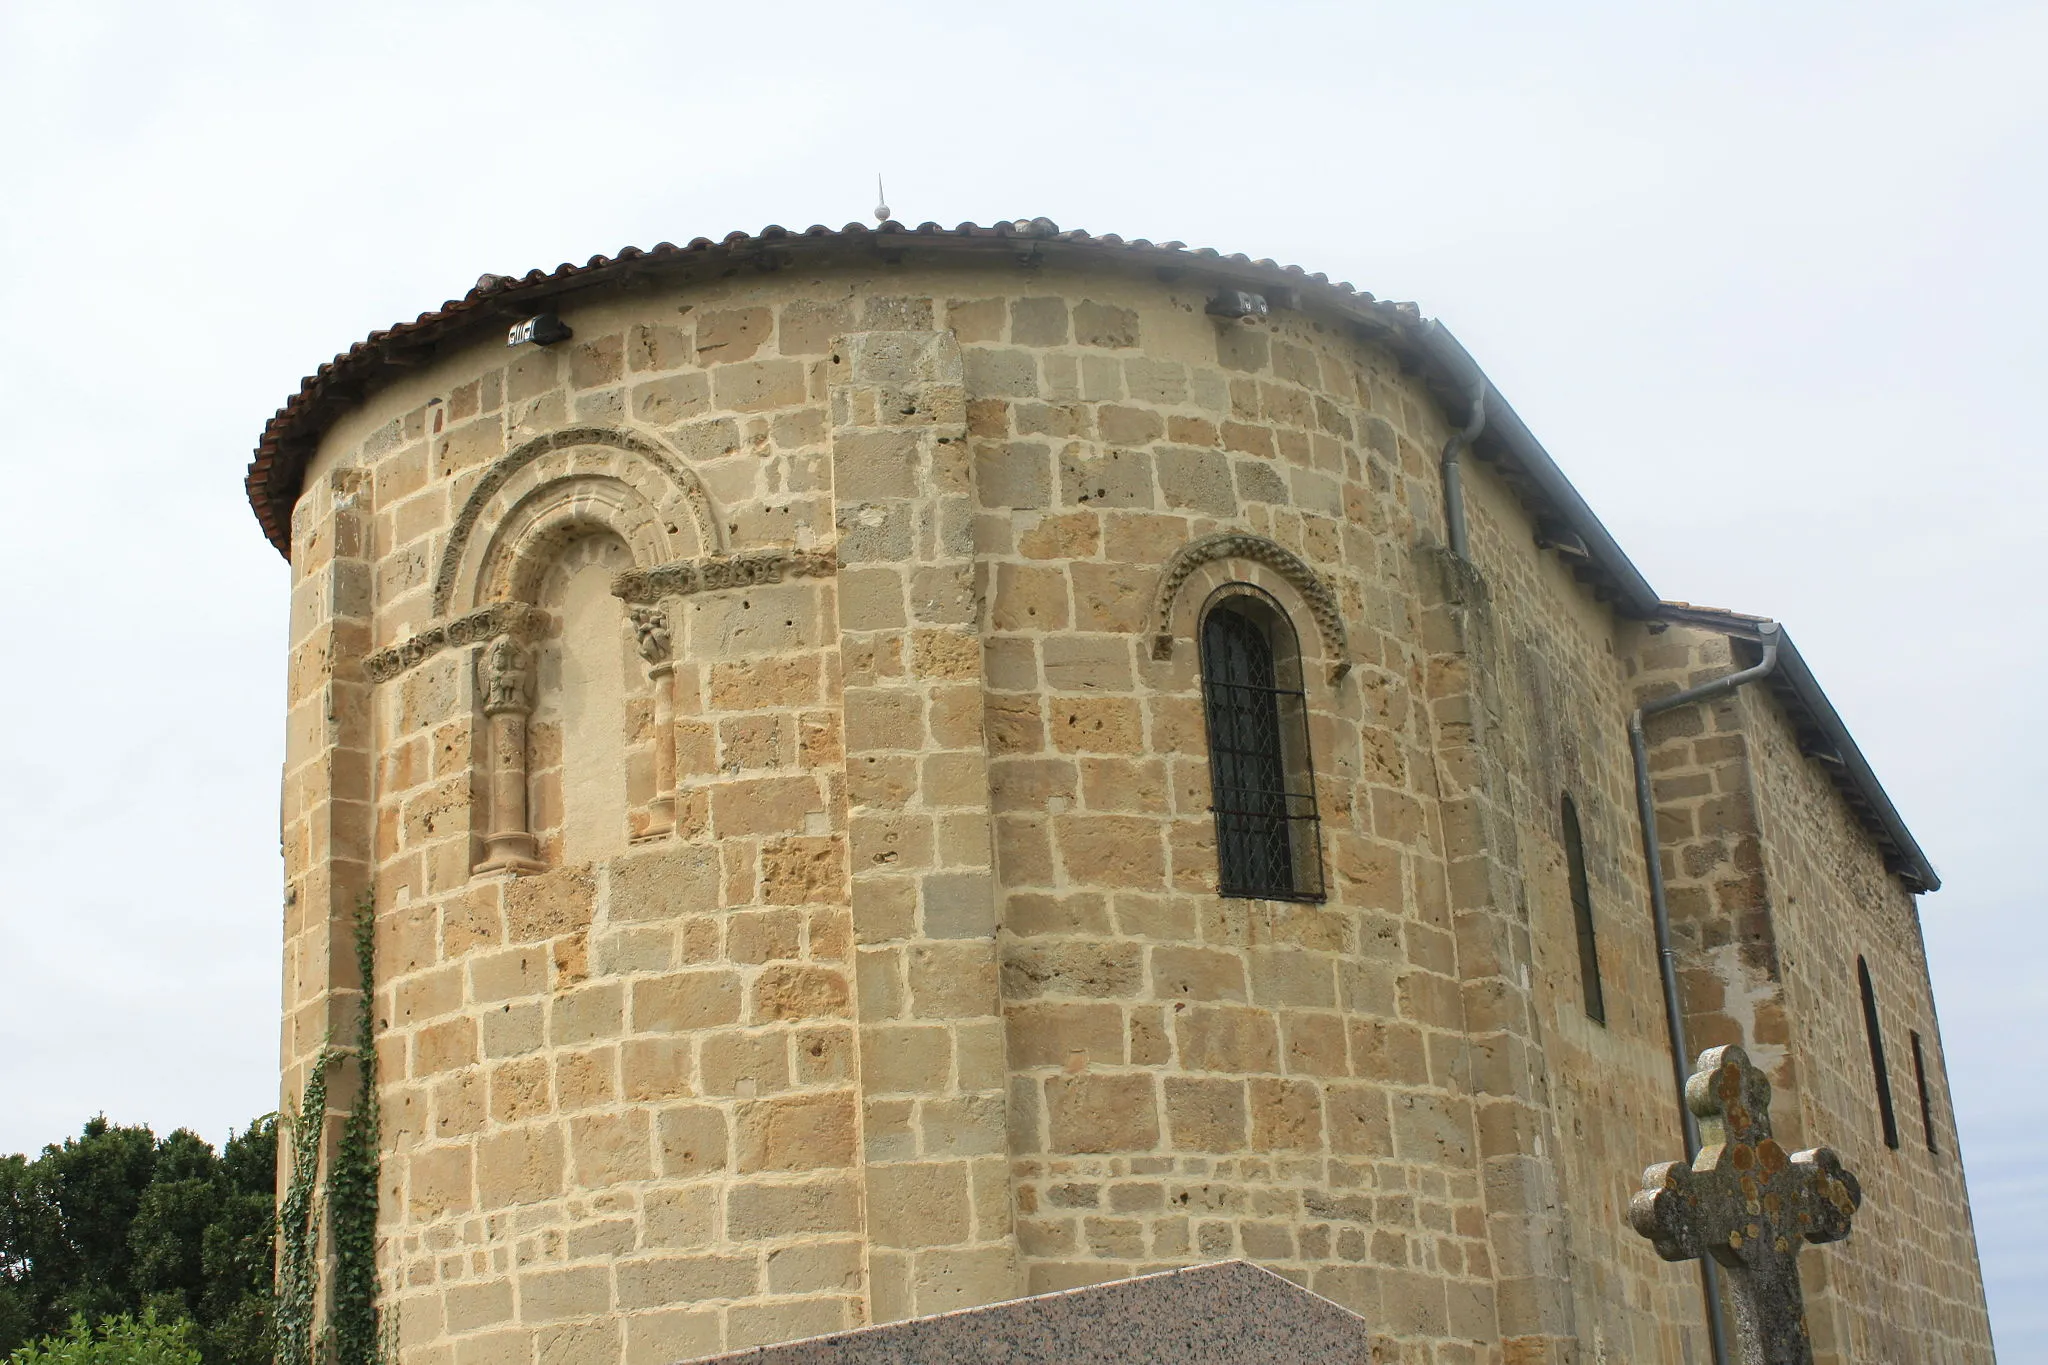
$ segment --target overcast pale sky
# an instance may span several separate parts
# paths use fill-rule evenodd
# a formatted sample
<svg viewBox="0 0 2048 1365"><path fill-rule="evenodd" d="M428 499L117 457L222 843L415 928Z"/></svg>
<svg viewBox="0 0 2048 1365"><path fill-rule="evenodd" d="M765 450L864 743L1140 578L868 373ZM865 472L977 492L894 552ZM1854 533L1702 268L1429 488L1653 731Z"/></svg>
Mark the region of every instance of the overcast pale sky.
<svg viewBox="0 0 2048 1365"><path fill-rule="evenodd" d="M2041 1063L2048 939L2036 893L2048 755L2039 716L2048 487L2038 396L2048 351L2048 8L2040 3L1459 3L1014 5L579 3L133 4L0 0L0 458L7 515L0 541L0 841L0 1152L36 1150L95 1114L220 1138L275 1106L279 867L275 849L287 569L258 533L239 483L260 426L307 370L367 332L462 294L477 276L743 228L865 218L878 169L903 221L1049 216L1063 225L1270 255L1421 305L1462 337L1662 594L1784 619L1947 883L1922 906L1996 1329L2007 1360L2048 1359L2048 1069Z"/></svg>

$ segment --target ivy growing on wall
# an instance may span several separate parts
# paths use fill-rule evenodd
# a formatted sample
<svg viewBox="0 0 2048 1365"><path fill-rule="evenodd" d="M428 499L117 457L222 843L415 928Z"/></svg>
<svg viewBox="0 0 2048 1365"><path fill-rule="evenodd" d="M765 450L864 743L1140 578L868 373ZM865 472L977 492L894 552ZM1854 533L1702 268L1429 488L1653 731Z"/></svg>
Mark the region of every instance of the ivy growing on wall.
<svg viewBox="0 0 2048 1365"><path fill-rule="evenodd" d="M374 909L367 895L357 906L353 940L362 988L353 1046L338 1049L329 1039L314 1060L296 1112L286 1117L293 1163L279 1211L277 1301L274 1315L279 1365L382 1365L389 1355L380 1325L376 1248L380 1134L375 1043ZM328 1166L324 1191L320 1187L320 1159L331 1069L351 1059L356 1063L357 1093ZM331 1247L325 1330L316 1323L322 1281L320 1248L323 1217Z"/></svg>
<svg viewBox="0 0 2048 1365"><path fill-rule="evenodd" d="M314 1317L319 1286L319 1214L317 1186L321 1139L326 1107L328 1069L333 1060L332 1048L324 1046L312 1065L296 1111L285 1114L281 1125L289 1136L292 1168L280 1203L277 1248L277 1294L273 1315L278 1365L313 1365Z"/></svg>
<svg viewBox="0 0 2048 1365"><path fill-rule="evenodd" d="M380 1116L378 1110L374 1002L374 910L367 895L358 905L353 939L361 989L354 1050L360 1086L356 1101L344 1125L341 1140L329 1174L327 1198L334 1250L334 1274L329 1326L333 1339L335 1365L378 1365L380 1348L376 1240L378 1201Z"/></svg>

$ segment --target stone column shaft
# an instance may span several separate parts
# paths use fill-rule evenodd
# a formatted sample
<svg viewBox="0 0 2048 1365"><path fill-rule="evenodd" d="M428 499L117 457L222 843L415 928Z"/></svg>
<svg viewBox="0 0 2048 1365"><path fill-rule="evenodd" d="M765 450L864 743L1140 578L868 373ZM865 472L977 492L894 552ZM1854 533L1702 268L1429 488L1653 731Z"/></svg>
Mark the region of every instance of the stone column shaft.
<svg viewBox="0 0 2048 1365"><path fill-rule="evenodd" d="M676 800L676 763L674 681L673 661L662 661L651 666L649 672L653 693L653 706L655 795L652 802L649 837L664 837L674 829Z"/></svg>
<svg viewBox="0 0 2048 1365"><path fill-rule="evenodd" d="M537 856L537 843L529 827L527 723L531 707L523 649L503 636L486 650L484 680L491 752L490 822L479 872L544 870Z"/></svg>

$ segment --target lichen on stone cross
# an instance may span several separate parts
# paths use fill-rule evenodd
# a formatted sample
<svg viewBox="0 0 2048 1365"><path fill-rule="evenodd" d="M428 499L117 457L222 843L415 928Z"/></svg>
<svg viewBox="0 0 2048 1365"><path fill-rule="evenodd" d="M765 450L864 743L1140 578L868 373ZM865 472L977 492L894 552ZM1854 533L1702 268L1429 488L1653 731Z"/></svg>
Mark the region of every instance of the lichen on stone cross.
<svg viewBox="0 0 2048 1365"><path fill-rule="evenodd" d="M1666 1261L1712 1256L1725 1271L1743 1365L1811 1365L1813 1358L1797 1268L1797 1254L1803 1242L1825 1243L1845 1239L1861 1200L1860 1185L1827 1147L1787 1155L1771 1134L1769 1079L1733 1044L1703 1052L1686 1088L1686 1103L1700 1121L1702 1146L1693 1162L1667 1162L1648 1168L1629 1208L1630 1221Z"/></svg>

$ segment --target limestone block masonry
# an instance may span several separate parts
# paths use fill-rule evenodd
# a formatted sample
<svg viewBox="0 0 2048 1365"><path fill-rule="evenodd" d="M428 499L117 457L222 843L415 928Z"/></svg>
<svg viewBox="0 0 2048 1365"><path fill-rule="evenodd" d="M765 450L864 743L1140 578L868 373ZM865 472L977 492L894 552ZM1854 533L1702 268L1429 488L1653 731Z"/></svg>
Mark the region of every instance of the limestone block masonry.
<svg viewBox="0 0 2048 1365"><path fill-rule="evenodd" d="M1250 1259L1364 1316L1378 1362L1706 1362L1697 1274L1662 1261L1625 1221L1639 1172L1682 1151L1625 724L1636 704L1749 662L1753 619L1632 604L1613 590L1616 556L1556 520L1559 499L1489 435L1465 463L1470 558L1447 550L1437 454L1468 413L1407 313L1277 270L1180 252L1174 269L1099 244L945 251L913 233L843 234L758 260L733 245L487 287L464 321L340 367L316 417L291 417L290 567L283 1094L355 1011L351 915L373 896L382 1115L381 1299L404 1365L654 1365L1223 1259ZM1650 727L1659 827L1694 1047L1738 1043L1771 1076L1786 1144L1832 1146L1866 1190L1853 1237L1800 1258L1819 1361L1989 1362L1989 1333L1913 893L1789 694L1757 686ZM1204 610L1237 592L1271 604L1293 627L1314 820L1302 820L1322 882L1299 899L1222 898L1202 654ZM1588 1017L1560 800L1577 811L1605 1019ZM1873 980L1901 1142L1882 1141L1857 965ZM507 348L507 320L556 311L573 337ZM1266 316L1212 314L1219 290L1260 288Z"/></svg>

